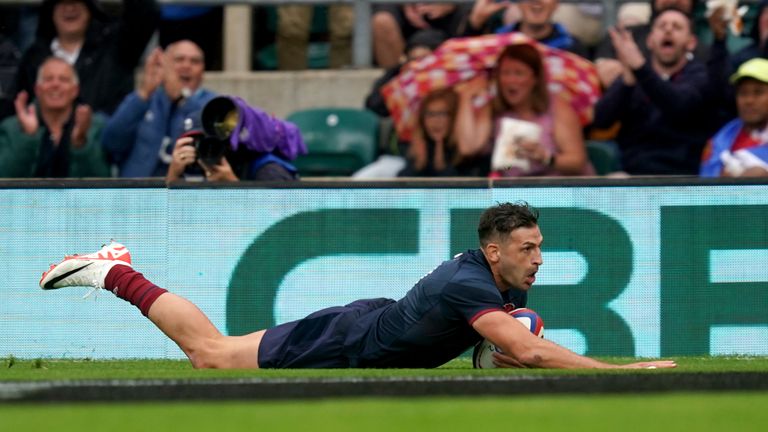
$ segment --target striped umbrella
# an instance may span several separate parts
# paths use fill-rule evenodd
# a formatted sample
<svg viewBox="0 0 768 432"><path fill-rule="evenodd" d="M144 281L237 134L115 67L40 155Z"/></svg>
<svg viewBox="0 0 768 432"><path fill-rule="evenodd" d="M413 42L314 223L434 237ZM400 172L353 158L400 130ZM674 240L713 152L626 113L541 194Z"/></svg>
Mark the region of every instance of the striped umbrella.
<svg viewBox="0 0 768 432"><path fill-rule="evenodd" d="M387 83L381 91L393 120L398 135L401 139L409 140L416 127L419 105L424 96L436 90L452 86L460 82L472 79L480 74L488 74L495 67L499 55L506 46L513 44L532 44L541 52L546 66L549 92L567 100L577 113L582 125L588 125L592 119L594 106L600 95L600 83L593 63L575 54L541 44L523 34L515 32L472 37L452 38L445 42L431 55L411 63L398 75Z"/></svg>

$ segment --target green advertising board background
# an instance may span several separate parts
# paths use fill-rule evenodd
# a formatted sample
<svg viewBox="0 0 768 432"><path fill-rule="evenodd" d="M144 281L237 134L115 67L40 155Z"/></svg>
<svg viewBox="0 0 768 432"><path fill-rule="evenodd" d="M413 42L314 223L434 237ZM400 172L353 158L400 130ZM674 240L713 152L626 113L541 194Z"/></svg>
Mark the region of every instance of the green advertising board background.
<svg viewBox="0 0 768 432"><path fill-rule="evenodd" d="M684 186L461 188L165 189L0 189L1 249L7 284L0 292L0 331L5 335L0 352L21 357L180 358L184 355L132 307L104 292L95 300L81 300L78 289L43 292L36 286L40 273L64 253L90 252L111 237L125 243L133 253L135 267L154 282L194 301L226 334L240 334L301 317L317 309L368 297L400 297L421 277L441 262L477 244L475 227L481 210L495 202L525 200L540 209L545 259L528 302L545 320L545 336L578 352L593 355L655 356L717 354L768 354L768 186Z"/></svg>

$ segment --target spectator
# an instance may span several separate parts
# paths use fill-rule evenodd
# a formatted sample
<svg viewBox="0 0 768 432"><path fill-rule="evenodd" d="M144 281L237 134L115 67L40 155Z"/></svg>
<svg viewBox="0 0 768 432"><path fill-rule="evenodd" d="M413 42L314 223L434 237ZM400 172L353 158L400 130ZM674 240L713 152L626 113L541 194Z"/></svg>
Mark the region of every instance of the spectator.
<svg viewBox="0 0 768 432"><path fill-rule="evenodd" d="M471 81L457 85L459 95L459 109L457 117L456 134L460 154L465 157L489 156L495 146L504 144L501 127L505 119L518 120L525 124L535 124L540 131L537 137L528 137L517 149L515 156L521 160L519 165L492 174L503 176L531 176L590 175L595 173L588 160L580 124L576 113L567 103L558 97L552 97L548 90L542 58L537 48L527 43L507 46L499 57L498 66L494 73L496 94L491 102L478 109L474 105L474 101L485 97L488 91L487 79L481 75Z"/></svg>
<svg viewBox="0 0 768 432"><path fill-rule="evenodd" d="M34 41L38 23L39 4L25 3L22 4L10 2L5 2L0 5L0 33L9 38L14 45L20 52L24 52Z"/></svg>
<svg viewBox="0 0 768 432"><path fill-rule="evenodd" d="M406 68L408 63L425 57L430 54L443 42L447 39L447 35L443 32L439 30L429 29L424 29L416 32L409 38L405 48L405 54L403 59L396 65L386 70L382 76L375 81L370 92L365 101L365 107L382 117L389 117L390 113L380 92L382 87Z"/></svg>
<svg viewBox="0 0 768 432"><path fill-rule="evenodd" d="M307 49L309 43L314 5L291 4L277 6L278 19L276 37L276 45L278 57L278 68L282 70L302 70L307 69L308 59ZM329 68L342 68L352 64L352 37L354 22L354 11L352 6L347 4L329 4L328 9L328 29L330 42L329 63Z"/></svg>
<svg viewBox="0 0 768 432"><path fill-rule="evenodd" d="M628 174L639 175L689 175L698 173L701 151L707 139L720 125L714 114L720 110L714 102L707 70L704 64L686 55L697 46L690 17L680 10L668 8L656 15L647 42L651 57L646 60L629 31L624 29L609 29L618 58L622 65L622 74L606 91L596 105L594 126L605 129L618 121L621 125L616 140L621 151L622 166Z"/></svg>
<svg viewBox="0 0 768 432"><path fill-rule="evenodd" d="M52 57L42 62L34 90L38 105L28 104L29 98L26 92L20 92L15 100L16 116L5 119L0 125L0 177L105 177L109 175L109 168L99 144L105 119L99 113L93 114L89 106L75 104L79 89L78 78L72 66L58 58Z"/></svg>
<svg viewBox="0 0 768 432"><path fill-rule="evenodd" d="M433 29L418 30L409 39L405 49L405 55L400 64L386 70L382 76L375 81L370 92L365 101L365 107L381 117L380 127L384 131L379 135L385 151L377 160L354 173L353 178L391 178L397 176L406 166L405 156L408 152L409 142L399 139L395 131L394 125L390 117L389 110L381 93L381 89L390 81L407 68L409 63L423 58L431 54L447 37L442 31Z"/></svg>
<svg viewBox="0 0 768 432"><path fill-rule="evenodd" d="M20 57L19 51L9 38L7 38L0 32L0 120L8 116L13 114L13 103L14 95L11 94L12 90L14 77L17 69Z"/></svg>
<svg viewBox="0 0 768 432"><path fill-rule="evenodd" d="M625 28L649 24L651 19L652 7L652 2L628 2L620 5L616 13L616 25ZM608 43L608 48L612 49L612 45Z"/></svg>
<svg viewBox="0 0 768 432"><path fill-rule="evenodd" d="M519 6L519 2L487 0L475 0L468 15L462 36L474 36L495 33L501 26L510 26L520 21L522 16Z"/></svg>
<svg viewBox="0 0 768 432"><path fill-rule="evenodd" d="M196 44L186 39L169 45L164 52L157 48L147 57L140 86L125 98L107 124L104 133L103 146L118 165L120 177L161 177L166 175L171 159L174 141L185 131L185 120L201 109L216 94L202 87L204 72L204 54Z"/></svg>
<svg viewBox="0 0 768 432"><path fill-rule="evenodd" d="M556 10L552 19L565 27L571 35L578 39L590 51L599 43L604 33L604 22L603 17L605 13L602 2L588 1L578 1L574 2L561 3Z"/></svg>
<svg viewBox="0 0 768 432"><path fill-rule="evenodd" d="M242 180L269 181L294 181L298 179L297 171L294 166L286 167L287 161L273 161L252 170L254 159L244 152L227 152L224 156L214 159L206 159L198 156L193 137L184 136L175 142L171 163L165 178L167 183L183 180L197 181L202 180L218 182L236 182ZM226 146L226 142L219 145Z"/></svg>
<svg viewBox="0 0 768 432"><path fill-rule="evenodd" d="M597 47L595 54L595 62L602 86L607 89L614 80L621 75L623 67L614 48L610 35L606 35ZM662 11L671 8L679 10L689 16L693 25L692 17L698 0L652 0L651 7L651 21ZM646 41L651 31L651 22L625 28L627 29L638 44L640 51L644 58L649 58L650 54ZM693 57L703 62L708 55L706 46L697 44L690 52Z"/></svg>
<svg viewBox="0 0 768 432"><path fill-rule="evenodd" d="M749 35L750 43L746 46L734 54L732 60L732 67L734 71L743 63L748 60L759 57L768 58L768 28L768 0L762 0L757 7L756 18L754 22Z"/></svg>
<svg viewBox="0 0 768 432"><path fill-rule="evenodd" d="M411 142L400 139L395 132L388 109L380 92L382 87L407 68L409 63L423 58L431 54L447 37L442 31L431 29L417 31L410 39L406 47L406 57L403 63L388 70L375 82L371 92L366 99L365 107L382 117L381 128L388 128L382 139L387 147L385 154L380 155L376 161L362 168L353 174L354 178L362 179L373 178L392 178L398 176L415 176L452 175L483 176L487 175L487 168L473 172L470 167L460 163L457 154L452 154L450 159L463 166L458 173L453 166L444 166L437 172L433 169L431 160L421 158L427 155L428 142L423 141L423 133L416 147L425 150L412 154ZM438 92L429 97L438 99L433 103L447 103L451 110L449 135L453 136L453 127L455 116L455 93L447 89L448 93ZM421 130L417 134L424 130L425 118L424 100L420 109L418 125ZM430 122L439 124L439 119L433 117ZM455 153L455 149L451 149L451 153ZM456 141L451 137L451 143Z"/></svg>
<svg viewBox="0 0 768 432"><path fill-rule="evenodd" d="M545 45L569 51L586 58L589 53L579 40L574 37L560 24L553 21L552 17L559 5L558 0L529 0L518 3L511 3L507 1L499 2L492 0L476 0L469 17L466 29L466 35L473 35L487 33L496 33L519 32ZM499 27L495 26L492 17L507 7L519 7L520 15L519 22L503 25Z"/></svg>
<svg viewBox="0 0 768 432"><path fill-rule="evenodd" d="M728 51L727 41L729 21L726 17L724 6L712 10L708 17L708 26L713 38L709 51L709 58L707 62L707 69L709 85L708 89L713 102L713 121L718 127L725 124L738 114L735 104L734 86L729 82L729 77L734 71L731 65L731 57Z"/></svg>
<svg viewBox="0 0 768 432"><path fill-rule="evenodd" d="M206 62L205 70L222 70L223 34L223 16L224 6L196 6L188 4L166 4L160 6L160 19L158 27L158 38L160 47L165 47L179 40L190 40L200 47L204 54Z"/></svg>
<svg viewBox="0 0 768 432"><path fill-rule="evenodd" d="M374 57L376 64L383 68L390 68L398 65L405 49L406 41L419 30L430 29L440 30L449 37L458 36L464 34L465 19L469 10L469 5L445 3L412 3L402 5L390 4L382 5L375 8L372 18L372 30Z"/></svg>
<svg viewBox="0 0 768 432"><path fill-rule="evenodd" d="M463 159L457 150L454 128L458 104L458 97L453 89L449 88L433 92L426 96L422 102L418 115L418 127L408 148L407 166L398 174L403 177L487 176L488 172L485 164L478 166L471 161Z"/></svg>
<svg viewBox="0 0 768 432"><path fill-rule="evenodd" d="M195 172L200 168L207 181L234 181L245 180L268 181L292 181L298 179L297 168L290 162L301 154L306 154L307 150L298 128L295 124L278 119L255 107L250 107L242 98L227 96L220 96L211 100L195 118L197 125L191 133L186 134L176 141L166 179L168 183L178 180L199 179Z"/></svg>
<svg viewBox="0 0 768 432"><path fill-rule="evenodd" d="M123 98L134 89L134 72L149 40L156 29L158 18L158 9L155 0L123 0L123 12L119 22L110 21L95 0L44 0L41 7L37 39L29 49L24 52L15 81L16 91L25 91L32 95L37 70L43 59L53 55L64 59L75 67L82 84L80 98L94 109L111 115Z"/></svg>
<svg viewBox="0 0 768 432"><path fill-rule="evenodd" d="M720 176L733 177L768 177L768 60L761 58L755 58L744 63L730 79L736 86L736 102L739 116L727 124L715 134L708 144L703 154L700 175L704 177L716 177Z"/></svg>

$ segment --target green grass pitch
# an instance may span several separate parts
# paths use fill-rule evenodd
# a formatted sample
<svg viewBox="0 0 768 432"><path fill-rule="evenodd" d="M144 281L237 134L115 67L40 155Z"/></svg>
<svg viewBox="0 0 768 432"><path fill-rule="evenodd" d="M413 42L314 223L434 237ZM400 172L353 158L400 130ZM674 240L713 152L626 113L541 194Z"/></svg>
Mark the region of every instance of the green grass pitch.
<svg viewBox="0 0 768 432"><path fill-rule="evenodd" d="M91 430L108 431L313 431L467 431L482 430L589 431L768 431L768 392L737 392L673 393L659 394L547 395L496 397L344 398L317 400L264 401L180 402L47 404L24 403L0 403L0 430L10 432L31 431L62 432ZM623 371L472 370L468 360L460 359L434 370L248 370L226 371L193 370L186 361L150 360L108 361L70 360L23 360L7 357L0 362L0 381L111 379L297 378L326 377L382 377L453 376L514 374L627 373ZM768 372L768 357L702 357L698 358L679 358L677 372ZM641 373L663 374L668 371L654 370ZM606 358L613 363L632 359Z"/></svg>
<svg viewBox="0 0 768 432"><path fill-rule="evenodd" d="M546 431L764 431L768 422L768 393L742 393L696 394L685 393L656 395L548 396L489 398L347 399L312 401L268 402L261 401L239 402L112 404L0 405L0 422L4 431L55 432L84 431L266 431L270 432L285 431L337 432L342 431L519 431L523 430Z"/></svg>
<svg viewBox="0 0 768 432"><path fill-rule="evenodd" d="M454 360L439 368L433 369L353 369L299 370L194 370L186 360L65 360L46 359L21 360L8 356L0 364L0 381L115 379L188 379L211 378L280 378L393 377L423 377L487 376L517 374L526 375L617 373L637 373L629 370L607 370L603 371L587 370L506 369L474 370L469 359L461 358ZM686 372L768 372L768 357L749 356L731 357L691 357L675 358L678 364L676 369L643 371L649 373ZM630 358L603 357L603 361L617 364L643 360Z"/></svg>

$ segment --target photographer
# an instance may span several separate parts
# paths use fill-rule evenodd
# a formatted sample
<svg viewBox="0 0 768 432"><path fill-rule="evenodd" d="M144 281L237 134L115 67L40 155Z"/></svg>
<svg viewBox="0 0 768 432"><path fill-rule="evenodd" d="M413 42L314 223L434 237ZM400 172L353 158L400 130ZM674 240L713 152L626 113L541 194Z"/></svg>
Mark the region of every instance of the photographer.
<svg viewBox="0 0 768 432"><path fill-rule="evenodd" d="M221 158L219 163L214 163L209 165L197 158L193 137L183 137L176 141L172 156L172 160L167 173L166 178L167 183L178 180L184 177L188 167L193 167L196 162L203 171L206 179L210 181L238 181L239 179L234 173L231 166L225 157Z"/></svg>
<svg viewBox="0 0 768 432"><path fill-rule="evenodd" d="M276 118L248 104L238 97L220 96L209 101L198 114L184 121L191 127L175 143L169 168L166 177L166 184L182 179L190 180L203 178L208 181L235 181L244 180L267 181L292 181L298 179L297 169L290 163L296 156L308 152L296 125Z"/></svg>
<svg viewBox="0 0 768 432"><path fill-rule="evenodd" d="M203 107L216 94L201 87L204 73L204 58L202 50L191 41L183 40L169 45L164 52L157 48L147 57L140 86L124 99L106 126L102 145L119 168L119 177L164 177L172 160L175 140L186 130L185 120Z"/></svg>

